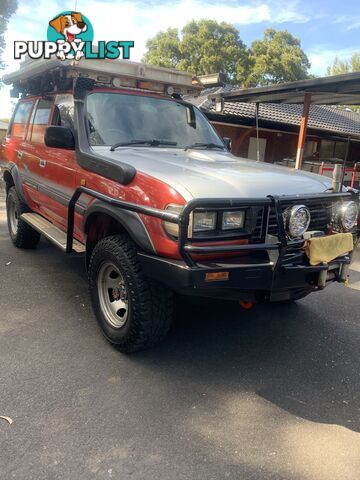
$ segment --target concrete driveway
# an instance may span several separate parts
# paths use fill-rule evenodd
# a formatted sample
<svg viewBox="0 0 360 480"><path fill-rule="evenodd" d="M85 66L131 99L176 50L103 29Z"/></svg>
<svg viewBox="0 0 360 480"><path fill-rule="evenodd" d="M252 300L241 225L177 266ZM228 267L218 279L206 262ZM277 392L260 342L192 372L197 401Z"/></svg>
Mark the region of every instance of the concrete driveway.
<svg viewBox="0 0 360 480"><path fill-rule="evenodd" d="M35 252L14 249L8 237L2 203L0 210L0 414L13 418L12 425L0 419L0 479L55 479L218 480L222 479L359 480L360 465L360 292L354 288L334 285L293 305L258 306L249 311L242 310L235 305L182 302L177 307L176 320L168 339L152 350L125 357L108 344L99 331L90 307L82 258L67 257L44 241ZM353 287L360 286L360 262L352 273Z"/></svg>

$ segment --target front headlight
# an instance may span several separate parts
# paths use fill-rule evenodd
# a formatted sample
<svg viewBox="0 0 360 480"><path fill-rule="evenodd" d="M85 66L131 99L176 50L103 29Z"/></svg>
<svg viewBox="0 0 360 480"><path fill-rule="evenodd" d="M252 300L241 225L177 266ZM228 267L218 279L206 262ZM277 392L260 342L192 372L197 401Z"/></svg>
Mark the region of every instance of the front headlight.
<svg viewBox="0 0 360 480"><path fill-rule="evenodd" d="M332 223L334 227L343 231L348 231L352 229L357 223L358 218L359 210L357 203L353 201L347 202L339 202L334 204L332 214Z"/></svg>
<svg viewBox="0 0 360 480"><path fill-rule="evenodd" d="M193 232L204 232L211 231L216 229L217 216L216 212L208 212L196 212L190 216L189 227L189 237L191 237ZM179 228L178 224L173 223L164 221L163 224L165 231L170 235L174 237L178 237L179 232ZM169 204L166 208L166 210L176 214L180 214L184 207L183 205Z"/></svg>
<svg viewBox="0 0 360 480"><path fill-rule="evenodd" d="M218 222L218 213L214 211L196 211L191 214L189 220L189 225L188 234L189 238L193 238L193 233L210 232L217 232L217 234L221 233L220 230L225 231L240 229L244 228L245 220L245 210L237 210L235 211L225 211L222 213L221 222ZM173 237L178 237L179 233L179 228L178 224L164 221L163 226L166 232ZM183 211L184 205L170 204L166 206L166 210L177 214L179 214Z"/></svg>
<svg viewBox="0 0 360 480"><path fill-rule="evenodd" d="M224 212L222 218L222 230L226 230L239 229L244 227L245 216L245 212L240 210L238 211L232 211Z"/></svg>
<svg viewBox="0 0 360 480"><path fill-rule="evenodd" d="M193 232L203 232L208 231L215 230L216 226L217 215L216 212L195 212L193 216Z"/></svg>
<svg viewBox="0 0 360 480"><path fill-rule="evenodd" d="M293 239L301 238L307 230L309 226L311 219L311 215L309 209L304 205L295 205L295 206L287 208L283 214L285 229L289 237Z"/></svg>

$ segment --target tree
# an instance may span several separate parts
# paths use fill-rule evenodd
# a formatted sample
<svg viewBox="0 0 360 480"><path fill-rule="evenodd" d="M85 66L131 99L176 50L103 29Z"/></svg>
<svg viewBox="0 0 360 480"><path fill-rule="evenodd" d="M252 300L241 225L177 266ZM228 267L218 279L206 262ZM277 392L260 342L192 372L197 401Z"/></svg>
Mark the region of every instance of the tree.
<svg viewBox="0 0 360 480"><path fill-rule="evenodd" d="M5 34L10 17L14 14L17 9L18 4L17 0L1 0L0 5L0 69L4 69L5 65L3 59L3 53L5 49L6 44L5 39Z"/></svg>
<svg viewBox="0 0 360 480"><path fill-rule="evenodd" d="M179 34L177 28L169 28L165 31L162 31L157 34L146 42L147 51L144 56L143 60L147 63L163 67L173 68L177 67L181 59L180 44Z"/></svg>
<svg viewBox="0 0 360 480"><path fill-rule="evenodd" d="M230 83L243 83L246 79L248 71L248 52L245 44L241 41L238 30L230 24L224 22L220 23L213 20L190 21L182 30L180 36L177 29L169 29L164 32L160 32L147 42L147 50L143 58L144 62L160 66L174 67L192 72L198 75L215 73L220 71L226 73Z"/></svg>
<svg viewBox="0 0 360 480"><path fill-rule="evenodd" d="M327 71L327 76L341 74L353 72L360 72L360 51L352 54L350 60L341 60L336 56L332 65L328 66Z"/></svg>
<svg viewBox="0 0 360 480"><path fill-rule="evenodd" d="M310 67L309 59L301 48L300 40L287 31L277 31L273 28L269 28L264 32L264 36L262 40L257 40L252 43L250 49L250 68L251 72L246 83L249 86L257 86L281 83L281 82L294 81L308 78L308 70Z"/></svg>
<svg viewBox="0 0 360 480"><path fill-rule="evenodd" d="M331 65L327 67L327 76L349 73L354 72L360 72L360 52L354 52L349 60L341 60L337 57L335 57L334 61ZM346 108L350 108L354 111L359 112L359 105L353 106L355 105L346 105Z"/></svg>

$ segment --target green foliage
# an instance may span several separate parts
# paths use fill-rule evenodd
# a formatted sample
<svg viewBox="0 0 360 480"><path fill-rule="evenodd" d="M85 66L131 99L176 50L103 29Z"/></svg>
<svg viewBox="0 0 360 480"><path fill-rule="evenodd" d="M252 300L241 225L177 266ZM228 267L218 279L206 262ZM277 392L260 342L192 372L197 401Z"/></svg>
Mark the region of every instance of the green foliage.
<svg viewBox="0 0 360 480"><path fill-rule="evenodd" d="M355 72L360 72L360 52L359 52L352 54L351 61L352 71Z"/></svg>
<svg viewBox="0 0 360 480"><path fill-rule="evenodd" d="M249 86L259 86L299 80L308 78L308 70L310 66L309 60L304 52L301 48L300 40L287 31L277 31L272 28L268 28L264 33L263 39L254 41L250 48L250 68L251 72L246 83Z"/></svg>
<svg viewBox="0 0 360 480"><path fill-rule="evenodd" d="M327 75L329 76L342 74L354 72L360 72L360 52L356 52L351 56L350 60L341 60L336 56L332 65L328 66L327 71ZM359 105L353 106L355 105L348 105L346 106L354 111L360 112Z"/></svg>
<svg viewBox="0 0 360 480"><path fill-rule="evenodd" d="M237 28L225 22L219 23L213 20L203 20L191 21L183 28L180 35L177 29L169 29L164 32L160 32L147 42L147 51L143 58L144 62L160 66L173 67L192 72L198 75L215 73L220 71L227 74L229 82L238 83L243 83L246 79L248 71L248 55L247 48L241 40Z"/></svg>
<svg viewBox="0 0 360 480"><path fill-rule="evenodd" d="M350 60L341 60L336 56L332 65L328 66L327 71L327 76L341 74L353 72L360 72L360 52L356 52L351 56Z"/></svg>
<svg viewBox="0 0 360 480"><path fill-rule="evenodd" d="M18 4L17 0L1 0L0 5L0 69L3 69L5 67L4 63L2 59L3 53L5 49L6 44L5 39L5 33L7 29L8 22L10 18L15 12L17 8Z"/></svg>
<svg viewBox="0 0 360 480"><path fill-rule="evenodd" d="M193 21L189 22L182 30L182 39L181 46L182 58L178 65L180 69L192 71L199 75L208 74L216 72L222 72L226 73L230 82L237 82L242 83L246 77L248 65L248 53L245 44L241 41L238 30L230 24L224 22L218 23L213 20L201 20L197 22Z"/></svg>
<svg viewBox="0 0 360 480"><path fill-rule="evenodd" d="M263 39L254 41L249 50L240 38L239 31L232 25L224 22L220 23L213 20L202 19L198 21L190 21L180 32L176 29L169 29L159 33L147 42L147 51L143 58L144 62L160 66L171 67L189 71L199 75L222 72L227 74L229 82L247 86L265 85L308 78L309 60L301 48L300 41L287 31L277 31L271 28L265 31Z"/></svg>
<svg viewBox="0 0 360 480"><path fill-rule="evenodd" d="M181 59L180 44L178 29L174 28L168 28L165 32L162 31L157 34L146 42L147 51L143 59L143 62L163 67L173 68L177 67Z"/></svg>

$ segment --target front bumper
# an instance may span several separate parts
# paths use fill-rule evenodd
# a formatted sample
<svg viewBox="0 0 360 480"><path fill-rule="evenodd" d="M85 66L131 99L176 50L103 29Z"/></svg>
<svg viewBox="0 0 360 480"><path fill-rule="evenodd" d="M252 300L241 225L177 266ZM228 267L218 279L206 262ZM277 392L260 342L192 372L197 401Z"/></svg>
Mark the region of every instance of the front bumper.
<svg viewBox="0 0 360 480"><path fill-rule="evenodd" d="M178 293L223 299L254 301L277 301L300 297L312 291L323 289L328 283L336 281L341 282L346 281L351 260L351 254L341 256L328 263L314 266L310 265L303 248L304 240L292 241L287 238L282 216L284 205L290 202L298 203L325 202L330 200L358 199L357 193L327 193L323 194L298 197L276 197L270 196L265 199L196 199L189 202L181 213L179 220L179 234L178 243L181 260L173 260L139 253L139 257L146 275L167 285ZM259 243L214 246L208 245L194 245L188 238L188 228L190 215L194 210L221 209L237 209L246 206L263 206L263 218ZM237 258L229 258L213 261L194 261L194 255L220 255L229 253L238 254ZM271 208L274 213L277 225L277 236L270 235L268 227ZM227 272L226 279L219 281L208 281L207 274L214 272ZM355 246L357 243L360 231L353 232Z"/></svg>
<svg viewBox="0 0 360 480"><path fill-rule="evenodd" d="M330 282L345 282L351 260L351 255L344 255L327 264L312 266L307 264L305 255L301 250L290 256L273 260L263 254L239 257L235 259L227 259L197 263L196 267L190 267L182 260L172 260L140 253L139 258L145 274L150 277L165 284L175 291L181 294L231 300L260 301L276 301L294 298L310 292L322 289ZM207 274L215 272L228 272L227 280L207 281Z"/></svg>
<svg viewBox="0 0 360 480"><path fill-rule="evenodd" d="M359 204L359 195L357 191L311 195L256 198L193 199L187 203L181 213L177 214L145 205L140 205L112 198L83 186L79 186L75 191L68 206L67 252L72 252L75 206L80 196L84 193L118 208L150 216L179 225L178 249L181 260L168 259L139 252L138 256L146 275L163 283L179 293L224 299L249 300L281 300L289 298L297 298L311 291L324 288L329 282L335 281L344 282L347 277L348 268L351 261L351 255L344 255L327 264L310 266L303 250L303 241L289 240L286 234L282 214L284 209L290 204L314 204L336 201L354 200ZM221 210L237 210L246 207L262 207L262 220L259 234L256 242L226 245L193 244L188 236L191 215L194 211ZM195 261L194 258L210 255L214 258L226 254L239 254L235 259L227 257L216 261ZM227 272L224 280L210 281L206 274L216 272ZM272 211L275 217L277 235L274 236L269 227L269 219ZM357 244L360 232L359 227L354 234L354 244Z"/></svg>

